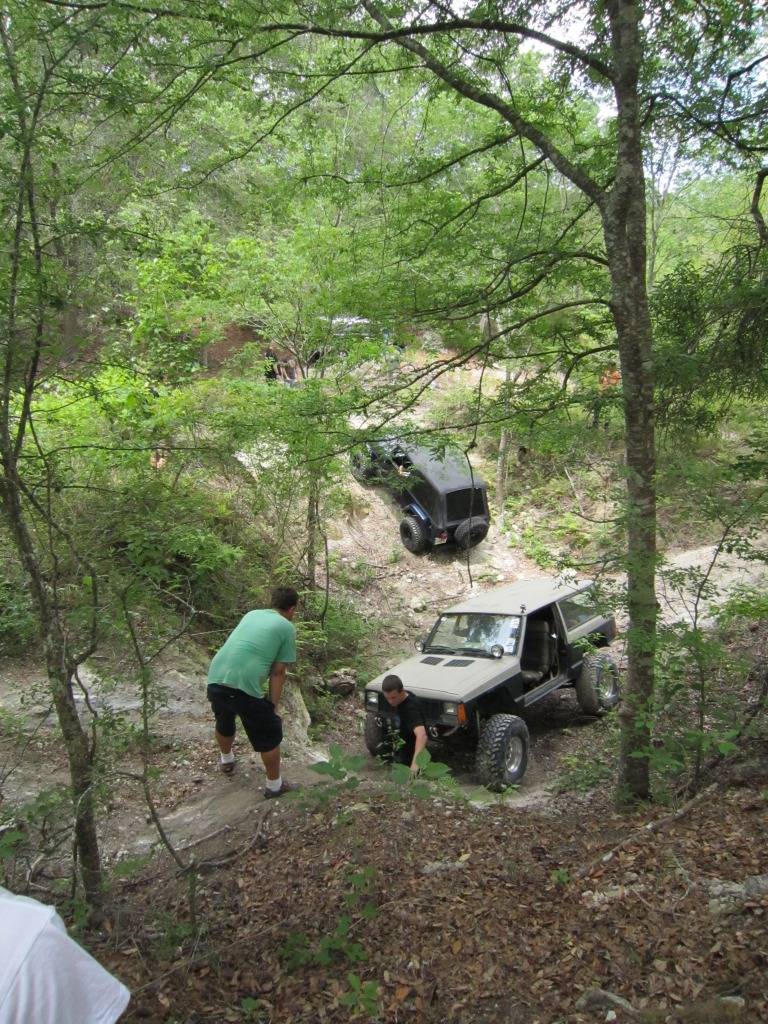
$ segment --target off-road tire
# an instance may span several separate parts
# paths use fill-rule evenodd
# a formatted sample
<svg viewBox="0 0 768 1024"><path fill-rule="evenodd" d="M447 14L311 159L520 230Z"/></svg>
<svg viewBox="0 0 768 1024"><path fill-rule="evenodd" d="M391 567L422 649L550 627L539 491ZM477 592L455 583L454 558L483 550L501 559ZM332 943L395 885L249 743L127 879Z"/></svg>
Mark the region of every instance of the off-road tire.
<svg viewBox="0 0 768 1024"><path fill-rule="evenodd" d="M603 651L585 655L580 673L575 683L576 697L582 711L589 715L597 715L610 710L619 703L621 695L618 668L614 660L609 653Z"/></svg>
<svg viewBox="0 0 768 1024"><path fill-rule="evenodd" d="M493 792L499 792L519 781L525 773L529 756L530 739L527 727L521 718L510 714L500 713L491 716L487 721L480 735L476 752L475 769L480 783Z"/></svg>
<svg viewBox="0 0 768 1024"><path fill-rule="evenodd" d="M488 522L484 519L476 517L472 517L461 522L456 529L454 539L457 548L465 550L475 546L483 541L487 535L489 528Z"/></svg>
<svg viewBox="0 0 768 1024"><path fill-rule="evenodd" d="M371 461L363 452L355 451L350 455L350 466L353 477L361 484L365 484L371 481L375 475L375 470L371 463Z"/></svg>
<svg viewBox="0 0 768 1024"><path fill-rule="evenodd" d="M401 540L406 549L415 554L420 554L427 550L428 544L426 533L423 525L415 516L407 515L402 520L399 527Z"/></svg>
<svg viewBox="0 0 768 1024"><path fill-rule="evenodd" d="M392 744L386 722L377 714L367 712L364 727L364 742L370 754L374 757L387 757L392 755Z"/></svg>

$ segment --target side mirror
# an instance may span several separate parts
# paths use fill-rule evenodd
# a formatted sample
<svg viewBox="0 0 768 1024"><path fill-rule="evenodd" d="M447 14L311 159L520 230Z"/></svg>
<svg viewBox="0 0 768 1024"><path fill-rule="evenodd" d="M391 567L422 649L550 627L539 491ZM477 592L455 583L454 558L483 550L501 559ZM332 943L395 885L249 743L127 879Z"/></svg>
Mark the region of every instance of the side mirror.
<svg viewBox="0 0 768 1024"><path fill-rule="evenodd" d="M423 653L426 647L424 639L420 638L415 641L415 648L419 653Z"/></svg>

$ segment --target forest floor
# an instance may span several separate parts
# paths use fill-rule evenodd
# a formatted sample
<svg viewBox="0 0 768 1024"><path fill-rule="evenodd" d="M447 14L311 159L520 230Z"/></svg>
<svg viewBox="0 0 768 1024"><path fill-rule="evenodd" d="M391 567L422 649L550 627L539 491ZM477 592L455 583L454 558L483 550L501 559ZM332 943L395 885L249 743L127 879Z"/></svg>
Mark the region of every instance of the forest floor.
<svg viewBox="0 0 768 1024"><path fill-rule="evenodd" d="M438 794L418 800L382 779L364 778L353 791L326 784L299 796L257 804L236 848L199 847L196 923L191 925L184 884L165 857L156 857L150 874L115 890L118 913L109 929L89 936L90 949L134 991L126 1021L211 1022L455 1022L459 1024L548 1024L607 1021L684 1022L764 1021L768 1016L768 879L765 847L768 801L767 743L753 745L751 770L705 790L693 805L616 813L605 785L585 795L561 794L538 810L494 802L480 808Z"/></svg>

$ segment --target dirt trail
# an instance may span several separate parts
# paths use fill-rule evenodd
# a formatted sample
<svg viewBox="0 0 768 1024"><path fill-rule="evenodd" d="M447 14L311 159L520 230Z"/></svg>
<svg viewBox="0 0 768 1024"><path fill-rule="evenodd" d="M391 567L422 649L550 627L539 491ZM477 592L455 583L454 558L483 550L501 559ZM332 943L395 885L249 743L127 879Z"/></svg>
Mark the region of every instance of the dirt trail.
<svg viewBox="0 0 768 1024"><path fill-rule="evenodd" d="M348 515L329 525L329 545L335 576L355 591L357 608L372 621L391 622L375 654L383 669L412 651L414 639L426 632L438 611L475 591L543 574L493 525L486 541L467 555L444 549L422 556L413 555L400 545L398 530L400 511L381 488L361 486L350 478ZM206 657L193 647L175 650L157 669L157 682L165 698L155 720L161 815L174 842L184 846L211 834L231 843L241 842L262 802L263 770L260 760L241 742L237 745L238 767L232 778L219 774L212 744L210 711L205 698ZM37 663L0 662L0 700L6 711L24 716L33 754L4 778L12 763L0 756L0 777L5 798L10 801L30 799L44 786L67 782L66 764L59 749L53 714L46 714L45 699L29 700L30 690L45 692L43 672ZM572 691L560 691L541 705L531 717L532 753L530 768L519 789L503 799L520 807L545 807L562 758L578 747L581 727L594 727L594 722L580 714ZM134 784L118 783L113 799L120 812L109 816L107 847L121 853L145 851L157 839ZM327 747L308 740L309 716L296 686L286 707L285 776L308 786L319 781L310 764L327 756ZM110 707L138 720L139 694L129 686L111 686L100 681L98 661L82 676L97 711ZM339 702L333 738L350 751L361 752L363 711L356 696ZM479 807L498 801L473 783L471 754L446 757L466 796ZM710 578L723 590L760 575L757 567L729 556L719 561ZM707 547L679 553L670 562L678 568L709 565L714 549ZM685 602L662 580L659 597L665 620L685 612ZM363 773L365 786L379 785L382 770L371 764Z"/></svg>

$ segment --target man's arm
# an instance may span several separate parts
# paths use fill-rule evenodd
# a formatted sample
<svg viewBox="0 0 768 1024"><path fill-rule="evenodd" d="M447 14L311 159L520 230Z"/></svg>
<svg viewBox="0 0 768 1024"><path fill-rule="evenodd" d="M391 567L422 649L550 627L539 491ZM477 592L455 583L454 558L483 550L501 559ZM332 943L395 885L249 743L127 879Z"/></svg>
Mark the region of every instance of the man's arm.
<svg viewBox="0 0 768 1024"><path fill-rule="evenodd" d="M410 768L412 772L418 771L418 767L416 760L420 752L426 748L427 744L427 733L424 725L418 725L413 728L415 740L414 756Z"/></svg>
<svg viewBox="0 0 768 1024"><path fill-rule="evenodd" d="M268 696L276 709L279 702L286 676L286 662L274 662L270 670L268 685Z"/></svg>

